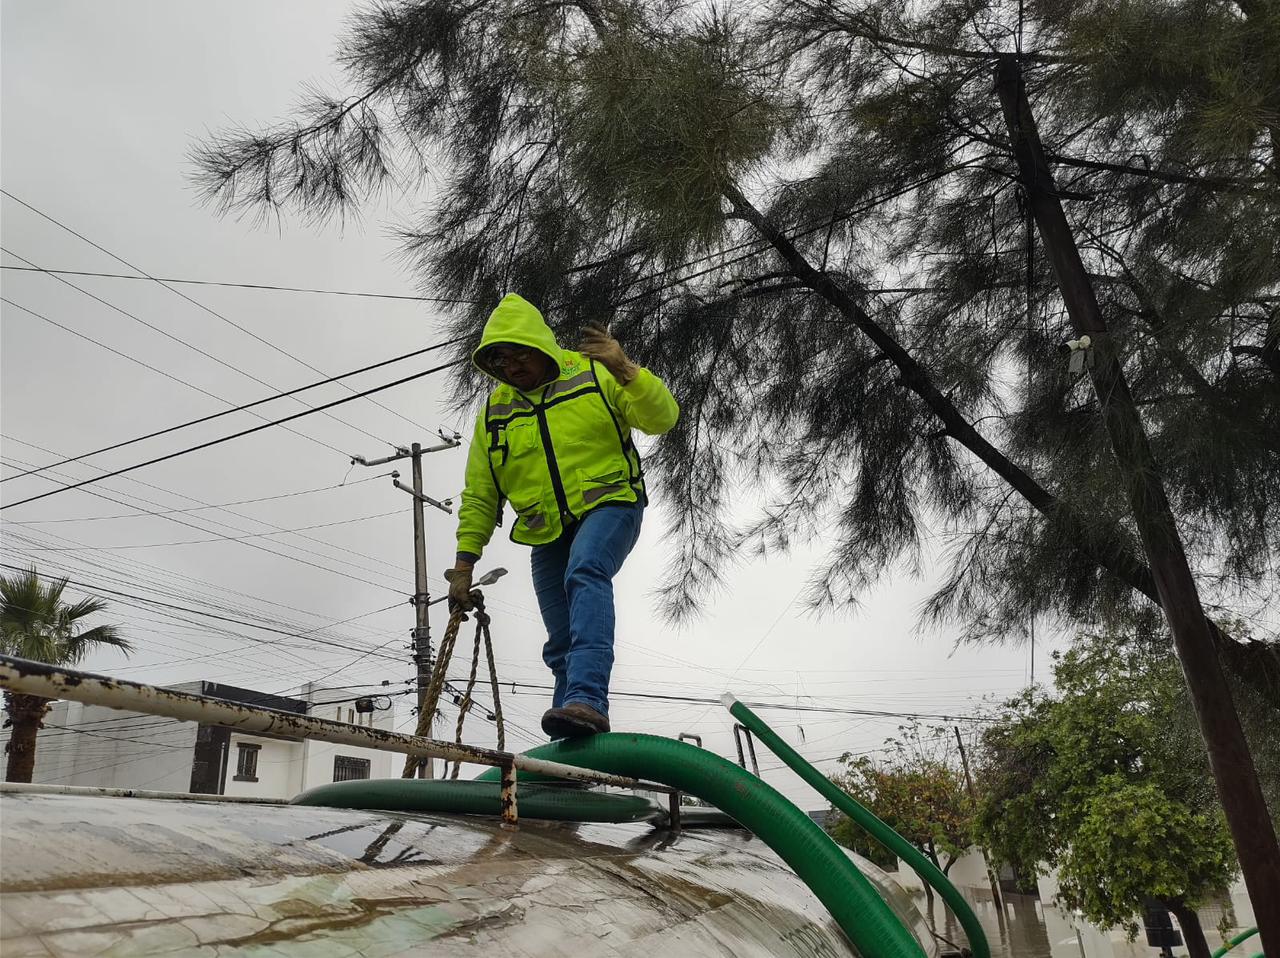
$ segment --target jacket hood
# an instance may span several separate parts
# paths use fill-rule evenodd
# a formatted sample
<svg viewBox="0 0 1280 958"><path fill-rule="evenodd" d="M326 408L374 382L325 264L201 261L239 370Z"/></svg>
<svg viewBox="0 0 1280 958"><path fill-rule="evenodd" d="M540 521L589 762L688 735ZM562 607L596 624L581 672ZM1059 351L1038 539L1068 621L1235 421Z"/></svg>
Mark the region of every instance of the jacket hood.
<svg viewBox="0 0 1280 958"><path fill-rule="evenodd" d="M518 294L510 293L505 296L491 314L485 326L480 343L472 355L472 361L478 369L500 382L505 382L493 373L481 360L481 354L487 347L500 343L510 343L536 349L550 358L558 368L563 368L562 351L552 331L537 308Z"/></svg>

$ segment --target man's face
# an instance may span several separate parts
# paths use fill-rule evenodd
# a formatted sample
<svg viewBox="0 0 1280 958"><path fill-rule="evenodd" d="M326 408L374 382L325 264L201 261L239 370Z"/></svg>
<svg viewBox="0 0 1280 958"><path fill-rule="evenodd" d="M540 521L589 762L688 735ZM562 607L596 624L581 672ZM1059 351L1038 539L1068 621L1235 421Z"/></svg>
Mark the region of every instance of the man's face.
<svg viewBox="0 0 1280 958"><path fill-rule="evenodd" d="M541 351L517 345L499 344L491 348L485 358L490 368L508 383L523 391L534 389L547 380L548 376L547 369L548 359Z"/></svg>

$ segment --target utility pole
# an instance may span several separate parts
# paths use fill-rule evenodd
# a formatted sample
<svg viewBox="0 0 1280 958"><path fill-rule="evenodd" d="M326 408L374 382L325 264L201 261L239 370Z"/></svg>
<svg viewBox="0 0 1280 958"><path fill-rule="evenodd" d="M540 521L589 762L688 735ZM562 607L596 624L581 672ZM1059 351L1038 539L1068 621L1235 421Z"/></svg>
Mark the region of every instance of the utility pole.
<svg viewBox="0 0 1280 958"><path fill-rule="evenodd" d="M421 461L424 454L457 447L461 437L456 433L451 435L440 431L442 443L425 449L416 441L409 447L397 447L395 454L374 461L353 455L352 464L375 466L407 458L412 460L412 489L400 483L398 472L392 472L393 486L411 495L413 499L415 590L411 601L415 609L415 625L412 635L412 651L416 674L418 711L421 718L431 680L433 659L429 621L429 596L424 505L429 505L452 514L452 500L438 501L424 494ZM420 759L417 770L419 778L434 778L433 758ZM435 716L426 716L427 736L432 737L431 725Z"/></svg>
<svg viewBox="0 0 1280 958"><path fill-rule="evenodd" d="M980 852L983 856L993 898L993 902L1002 926L1004 919L1004 906L997 878L990 861L986 847L979 846ZM959 726L953 726L969 797L976 812L976 796L967 758L967 754Z"/></svg>
<svg viewBox="0 0 1280 958"><path fill-rule="evenodd" d="M417 682L417 698L419 714L426 704L427 692L431 682L432 658L429 618L429 594L425 537L425 522L422 484L421 445L415 441L411 446L415 572L415 627L413 635L413 652ZM434 778L433 759L427 758L425 762L420 761L418 767L419 777ZM433 738L431 725L435 716L429 716L427 736Z"/></svg>
<svg viewBox="0 0 1280 958"><path fill-rule="evenodd" d="M1042 149L1016 53L1000 55L995 71L995 84L1029 204L1075 332L1090 355L1088 368L1115 456L1127 481L1131 512L1140 535L1187 684L1264 945L1280 950L1280 851L1255 768L1196 587L1157 464L1124 374L1117 347L1102 315L1061 204L1062 193L1057 190Z"/></svg>

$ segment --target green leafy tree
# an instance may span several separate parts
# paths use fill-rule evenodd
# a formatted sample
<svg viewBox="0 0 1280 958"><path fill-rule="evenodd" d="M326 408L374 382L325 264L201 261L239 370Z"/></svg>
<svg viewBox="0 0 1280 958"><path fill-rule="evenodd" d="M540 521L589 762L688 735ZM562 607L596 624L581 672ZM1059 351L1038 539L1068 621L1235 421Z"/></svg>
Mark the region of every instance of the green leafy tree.
<svg viewBox="0 0 1280 958"><path fill-rule="evenodd" d="M1203 958L1210 953L1193 904L1226 886L1237 871L1229 833L1220 812L1193 812L1185 802L1172 798L1164 789L1152 784L1136 785L1117 780L1101 784L1082 809L1072 840L1061 856L1062 896L1091 920L1106 926L1132 921L1136 903L1152 897L1176 913L1192 958ZM1150 854L1154 845L1159 854Z"/></svg>
<svg viewBox="0 0 1280 958"><path fill-rule="evenodd" d="M1280 51L1273 0L1104 3L780 2L727 11L651 0L552 2L418 0L374 5L357 14L339 53L351 84L343 96L315 97L299 117L260 132L234 131L208 139L195 155L206 192L227 211L324 217L354 213L363 199L389 188L405 189L404 250L426 292L458 300L448 323L464 356L500 293L516 288L543 306L569 339L587 322L609 321L628 349L665 375L685 412L650 460L674 519L667 608L686 615L739 558L820 537L829 548L810 597L816 606L852 604L890 570L915 563L931 528L955 539L954 562L926 614L960 624L973 641L1016 637L1037 616L1117 623L1162 600L1135 522L1134 475L1161 477L1205 602L1231 609L1274 602L1280 499L1275 422L1280 413L1280 177L1276 176L1274 78ZM1055 352L1070 335L1060 295L1030 236L991 70L1016 49L1087 270L1098 288L1154 465L1122 468L1092 389ZM1237 676L1280 703L1280 649L1274 641L1240 642L1193 616ZM767 504L744 520L740 486L755 484ZM1215 713L1237 753L1241 744L1229 701ZM1230 763L1250 785L1237 801L1260 820L1246 763ZM475 376L465 365L456 384L460 401L475 394ZM417 189L428 178L440 188L422 203ZM1192 671L1196 684L1217 679L1213 669Z"/></svg>
<svg viewBox="0 0 1280 958"><path fill-rule="evenodd" d="M1103 926L1126 925L1133 934L1145 899L1156 899L1177 915L1193 958L1207 958L1209 951L1194 907L1229 884L1237 869L1231 841L1176 664L1163 654L1160 640L1110 634L1083 637L1054 667L1055 697L1027 694L1007 704L1001 719L983 734L978 756L981 794L977 826L995 852L1029 875L1057 868L1064 902ZM1254 739L1265 752L1277 748ZM1268 782L1274 796L1277 782Z"/></svg>
<svg viewBox="0 0 1280 958"><path fill-rule="evenodd" d="M0 578L0 650L3 654L59 666L73 666L95 649L109 647L128 652L131 646L114 625L86 626L84 620L105 610L105 602L90 596L70 603L63 600L67 579L45 580L34 569ZM4 692L5 708L11 732L7 747L6 782L30 782L34 768L38 733L45 715L53 700L30 694Z"/></svg>
<svg viewBox="0 0 1280 958"><path fill-rule="evenodd" d="M945 875L975 840L974 810L966 794L962 776L952 761L946 730L936 733L911 725L900 738L887 740L888 754L880 760L847 754L840 759L842 767L831 779L922 852ZM838 841L883 867L891 866L896 858L864 833L852 820L833 807L828 814L828 832ZM926 884L926 894L932 901L932 889Z"/></svg>

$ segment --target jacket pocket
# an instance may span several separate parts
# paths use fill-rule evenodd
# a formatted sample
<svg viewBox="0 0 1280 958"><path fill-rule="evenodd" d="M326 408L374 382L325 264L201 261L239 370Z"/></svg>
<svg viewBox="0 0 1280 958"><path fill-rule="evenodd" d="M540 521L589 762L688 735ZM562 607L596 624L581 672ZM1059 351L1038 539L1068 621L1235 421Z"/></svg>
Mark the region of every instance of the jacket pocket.
<svg viewBox="0 0 1280 958"><path fill-rule="evenodd" d="M536 423L531 419L518 419L507 423L497 432L494 444L490 447L489 452L494 468L500 469L513 459L522 459L540 450L540 440Z"/></svg>
<svg viewBox="0 0 1280 958"><path fill-rule="evenodd" d="M510 537L513 541L528 545L544 544L554 540L560 534L561 528L554 509L549 509L545 502L536 502L516 509L516 520L513 524Z"/></svg>
<svg viewBox="0 0 1280 958"><path fill-rule="evenodd" d="M592 475L589 471L579 470L579 481L583 503L587 508L604 499L613 497L627 489L629 485L627 474L620 470L610 472L598 475Z"/></svg>
<svg viewBox="0 0 1280 958"><path fill-rule="evenodd" d="M537 423L532 417L526 417L509 422L504 430L505 436L504 441L509 448L511 457L522 456L539 450L541 443Z"/></svg>

